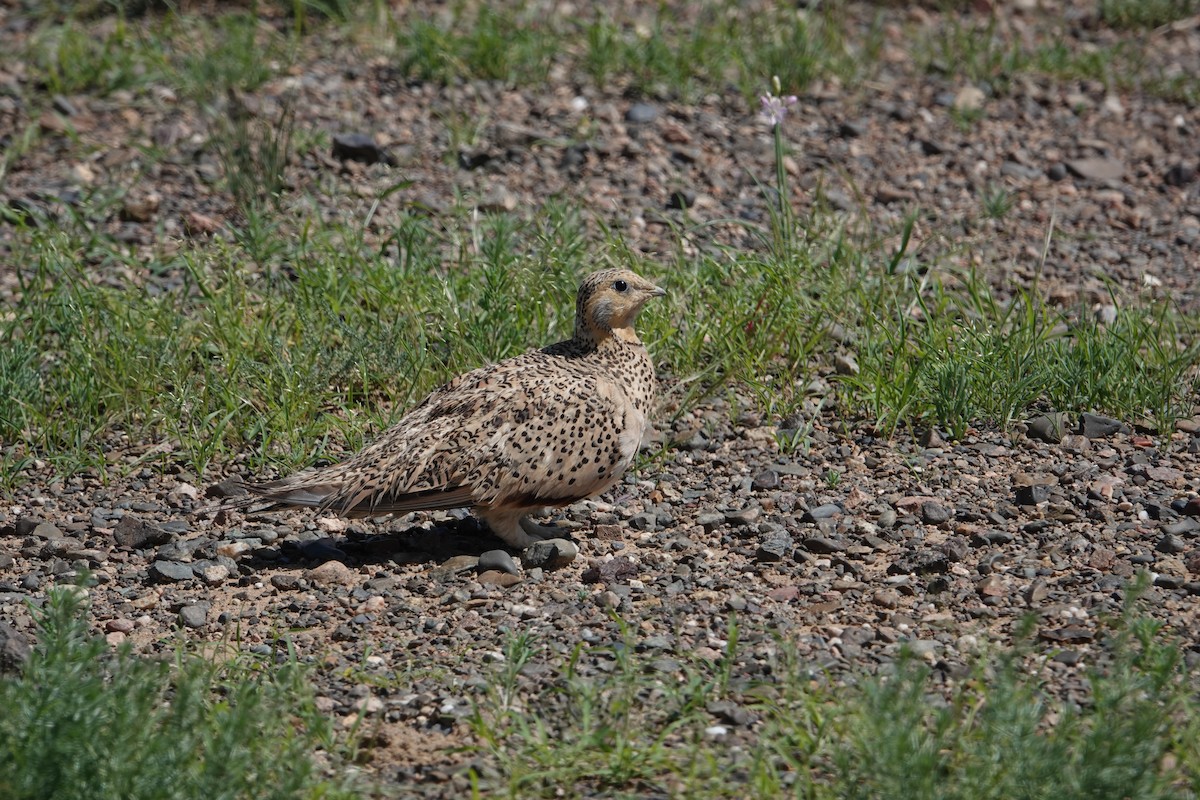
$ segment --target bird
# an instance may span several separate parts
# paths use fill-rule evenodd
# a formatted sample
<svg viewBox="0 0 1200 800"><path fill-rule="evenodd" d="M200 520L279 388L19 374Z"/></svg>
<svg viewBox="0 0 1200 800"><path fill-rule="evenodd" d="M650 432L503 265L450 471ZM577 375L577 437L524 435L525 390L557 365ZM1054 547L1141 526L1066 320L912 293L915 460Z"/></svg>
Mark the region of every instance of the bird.
<svg viewBox="0 0 1200 800"><path fill-rule="evenodd" d="M588 274L578 287L574 333L569 339L467 372L435 390L374 441L343 462L267 482L243 484L248 493L237 505L270 502L262 510L307 506L349 517L373 517L417 511L467 507L510 547L521 549L560 533L531 521L530 515L599 495L614 485L631 465L646 431L657 386L654 366L633 325L647 302L667 292L629 269L606 269Z"/></svg>

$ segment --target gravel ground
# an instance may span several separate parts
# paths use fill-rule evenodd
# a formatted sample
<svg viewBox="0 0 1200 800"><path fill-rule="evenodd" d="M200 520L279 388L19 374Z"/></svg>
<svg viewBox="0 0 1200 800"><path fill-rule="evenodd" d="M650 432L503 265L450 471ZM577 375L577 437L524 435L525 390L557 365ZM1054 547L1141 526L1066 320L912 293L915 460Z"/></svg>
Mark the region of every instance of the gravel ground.
<svg viewBox="0 0 1200 800"><path fill-rule="evenodd" d="M867 424L818 414L802 449L780 451L779 421L741 416L714 402L656 433L675 445L603 498L566 509L555 518L575 545L551 553L506 554L463 513L350 522L311 513L194 514L222 498L221 471L199 477L179 466L118 476L57 479L37 465L0 507L0 622L31 632L28 604L85 567L95 574L91 613L98 632L149 653L173 649L181 636L268 652L281 634L315 663L321 707L349 720L363 707L380 718L375 767L388 777L421 779L429 794L454 793L469 700L487 681L505 630L529 630L556 652L618 638L614 609L637 631L665 674L678 668L683 653L718 658L732 610L742 625L742 676L767 670L781 635L834 678L876 670L906 643L949 675L974 653L1009 642L1021 617L1035 612L1046 681L1065 697L1082 697L1085 671L1095 665L1100 619L1121 609L1123 587L1142 569L1153 574L1147 608L1190 640L1189 660L1200 661L1196 595L1200 594L1200 415L1182 421L1169 438L1100 418L1066 419L1061 438L1044 419L1007 431L973 430L961 442L876 438ZM820 184L830 205L854 223L889 231L916 202L923 209L914 244L957 265L975 264L1000 291L1027 284L1037 271L1053 303L1104 309L1117 296L1165 291L1193 310L1199 301L1200 195L1195 178L1200 110L1140 93L1108 93L1098 82L1022 78L1004 94L962 98L963 83L917 71L910 41L944 20L928 9L852 6L864 29L880 13L886 33L879 72L861 87L817 83L787 122L794 203L803 212ZM757 177L773 175L770 133L739 96L707 96L693 106L576 88L564 80L537 94L477 83L446 88L400 80L383 57L360 60L348 48L335 57L317 55L243 100L251 113L273 118L283 93L296 93L299 127L372 134L398 165L365 165L316 151L303 153L288 173L297 196L326 196L330 215L344 211L328 192L370 198L401 176L413 185L390 196L376 213L381 225L412 202L445 209L455 186L497 209L534 208L550 194L580 201L649 255L674 251L668 220L761 217L765 212ZM134 247L209 230L235 217L231 202L210 187L214 154L203 151L203 124L164 93L71 98L43 118L44 142L6 176L4 199L59 213L71 190L118 181L152 140L171 154L101 227ZM1044 14L1019 5L1001 8L1002 24L1017 37L1048 31L1073 42L1103 43L1112 37L1081 5L1050 3ZM1158 66L1200 70L1200 33L1194 23L1148 33ZM456 154L443 121L451 111L484 120L480 139ZM1015 203L1000 220L982 218L980 195L990 183L1007 187ZM0 95L0 131L28 122L29 108ZM0 5L0 45L25 35L12 9ZM98 153L82 160L55 129L67 123ZM948 113L955 102L978 102L985 116L965 127ZM132 461L155 445L124 440L107 443ZM0 64L0 84L28 80L22 64ZM706 235L738 246L742 228L717 225ZM597 130L587 146L569 145L585 116Z"/></svg>

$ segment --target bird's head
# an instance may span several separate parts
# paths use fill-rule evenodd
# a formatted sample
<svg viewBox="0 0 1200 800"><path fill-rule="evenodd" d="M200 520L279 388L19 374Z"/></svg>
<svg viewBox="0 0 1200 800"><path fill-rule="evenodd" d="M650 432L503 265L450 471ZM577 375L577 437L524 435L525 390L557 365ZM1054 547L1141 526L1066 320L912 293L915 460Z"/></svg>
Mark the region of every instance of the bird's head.
<svg viewBox="0 0 1200 800"><path fill-rule="evenodd" d="M598 342L612 335L628 341L638 342L633 326L639 312L648 300L667 294L664 290L633 272L625 269L610 269L592 273L584 279L579 288L577 303L576 338Z"/></svg>

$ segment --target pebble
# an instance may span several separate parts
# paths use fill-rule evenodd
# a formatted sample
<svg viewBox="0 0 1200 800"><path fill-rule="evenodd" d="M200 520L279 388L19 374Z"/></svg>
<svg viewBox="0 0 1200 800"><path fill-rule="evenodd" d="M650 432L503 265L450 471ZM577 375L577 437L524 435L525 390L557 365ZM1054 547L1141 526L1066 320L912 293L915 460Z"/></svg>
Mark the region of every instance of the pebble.
<svg viewBox="0 0 1200 800"><path fill-rule="evenodd" d="M526 548L521 555L522 565L526 568L558 569L572 562L579 554L578 547L571 541L559 538L554 538L536 542Z"/></svg>
<svg viewBox="0 0 1200 800"><path fill-rule="evenodd" d="M0 620L0 674L14 672L20 669L29 658L32 653L32 644L27 636L14 628L6 622Z"/></svg>
<svg viewBox="0 0 1200 800"><path fill-rule="evenodd" d="M946 522L951 519L952 515L951 511L938 503L934 502L929 502L921 505L921 513L923 521L927 524L934 525L939 525Z"/></svg>
<svg viewBox="0 0 1200 800"><path fill-rule="evenodd" d="M834 502L817 506L807 510L802 517L802 521L807 522L813 522L824 519L829 519L840 515L844 513L842 507Z"/></svg>
<svg viewBox="0 0 1200 800"><path fill-rule="evenodd" d="M209 607L207 604L195 604L185 606L179 610L179 620L184 627L194 629L203 627L207 622Z"/></svg>
<svg viewBox="0 0 1200 800"><path fill-rule="evenodd" d="M1082 179L1099 182L1113 181L1122 177L1125 171L1125 164L1118 159L1097 157L1076 159L1065 161L1065 167L1070 173Z"/></svg>
<svg viewBox="0 0 1200 800"><path fill-rule="evenodd" d="M752 481L752 489L756 491L763 491L775 489L780 485L780 478L779 473L774 470L768 469L757 474Z"/></svg>
<svg viewBox="0 0 1200 800"><path fill-rule="evenodd" d="M327 561L319 566L309 570L305 574L306 579L317 586L349 586L358 582L358 575L340 561Z"/></svg>
<svg viewBox="0 0 1200 800"><path fill-rule="evenodd" d="M1062 413L1054 413L1036 416L1026 422L1027 429L1030 436L1052 444L1060 443L1069 428L1067 415Z"/></svg>
<svg viewBox="0 0 1200 800"><path fill-rule="evenodd" d="M494 549L483 552L479 557L477 568L482 572L495 570L515 576L519 574L519 570L511 555L504 549Z"/></svg>
<svg viewBox="0 0 1200 800"><path fill-rule="evenodd" d="M189 580L193 578L193 571L190 565L172 561L159 560L152 563L149 570L151 580L155 582L171 583Z"/></svg>
<svg viewBox="0 0 1200 800"><path fill-rule="evenodd" d="M503 588L507 588L523 582L520 576L499 570L491 569L480 573L476 579L480 584L496 586Z"/></svg>
<svg viewBox="0 0 1200 800"><path fill-rule="evenodd" d="M397 163L394 157L384 148L378 145L370 135L355 133L340 133L334 135L332 141L332 156L336 159L347 161L355 161L368 164L383 163L393 167Z"/></svg>
<svg viewBox="0 0 1200 800"><path fill-rule="evenodd" d="M172 534L167 531L146 522L131 514L126 514L113 529L113 538L119 546L136 550L164 545L172 539Z"/></svg>
<svg viewBox="0 0 1200 800"><path fill-rule="evenodd" d="M756 560L763 563L781 562L790 554L794 546L793 538L785 530L775 529L762 535L756 551Z"/></svg>
<svg viewBox="0 0 1200 800"><path fill-rule="evenodd" d="M656 120L659 114L659 110L657 106L649 103L639 102L630 106L625 115L625 121L637 125L647 124Z"/></svg>
<svg viewBox="0 0 1200 800"><path fill-rule="evenodd" d="M1081 415L1080 433L1089 439L1095 439L1106 438L1121 431L1125 426L1118 420L1086 412Z"/></svg>

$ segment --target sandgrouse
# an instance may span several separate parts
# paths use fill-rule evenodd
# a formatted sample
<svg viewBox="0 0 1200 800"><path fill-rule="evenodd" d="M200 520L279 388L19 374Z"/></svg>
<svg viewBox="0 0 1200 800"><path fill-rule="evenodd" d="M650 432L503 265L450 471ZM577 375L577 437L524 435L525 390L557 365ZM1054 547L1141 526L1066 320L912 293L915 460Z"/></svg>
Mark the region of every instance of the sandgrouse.
<svg viewBox="0 0 1200 800"><path fill-rule="evenodd" d="M469 506L505 543L521 549L556 532L532 522L527 515L547 507L564 506L611 488L631 464L644 434L656 385L652 363L633 326L644 303L666 292L629 270L611 269L590 274L579 286L574 335L570 339L465 373L438 389L372 443L345 462L246 487L252 495L271 502L270 508L295 506L321 508L352 517Z"/></svg>

